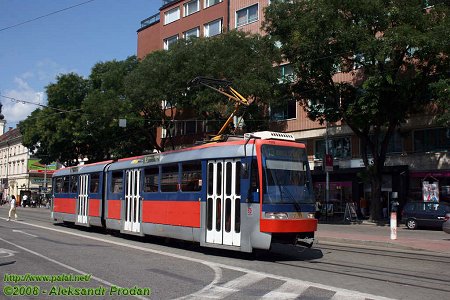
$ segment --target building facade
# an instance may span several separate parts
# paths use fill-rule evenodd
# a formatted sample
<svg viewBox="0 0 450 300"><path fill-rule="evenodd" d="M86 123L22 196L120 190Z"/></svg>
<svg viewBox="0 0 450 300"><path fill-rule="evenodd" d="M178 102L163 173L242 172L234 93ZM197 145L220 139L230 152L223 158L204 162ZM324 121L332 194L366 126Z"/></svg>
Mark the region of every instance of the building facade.
<svg viewBox="0 0 450 300"><path fill-rule="evenodd" d="M396 131L389 146L383 179L382 192L388 206L391 198L396 197L402 205L407 201L421 201L429 194L426 190L433 186L437 188L439 200L450 202L450 129L437 126L433 121L433 115L425 113L409 120ZM323 169L323 161L326 139L333 158L333 170L330 174L330 198L334 212L343 213L347 202L357 202L362 197L369 200L371 196L370 184L366 182L361 174L364 168L361 156L361 144L359 140L345 124L338 123L325 126L307 119L306 112L293 100L284 109L273 111L271 116L275 123L281 124L285 131L293 134L298 141L306 143L317 196L321 201L325 201L325 173ZM141 22L141 27L138 31L138 57L142 58L153 51L170 48L171 43L181 38L189 38L190 35L207 37L231 30L243 30L248 32L264 34L260 28L264 19L264 8L270 4L270 0L168 0L163 2L160 12ZM289 64L279 66L281 76L292 76L293 71ZM335 81L348 80L349 74L336 74ZM174 132L184 136L191 133L181 130ZM187 125L181 119L178 127L183 128Z"/></svg>
<svg viewBox="0 0 450 300"><path fill-rule="evenodd" d="M1 119L0 124L0 177L1 181L0 192L0 199L6 199L6 195L15 195L18 202L26 194L34 199L39 203L45 204L48 193L45 189L51 190L51 177L56 168L55 165L48 166L40 164L38 159L33 159L26 147L22 145L22 137L18 128L10 128L5 133L5 121Z"/></svg>

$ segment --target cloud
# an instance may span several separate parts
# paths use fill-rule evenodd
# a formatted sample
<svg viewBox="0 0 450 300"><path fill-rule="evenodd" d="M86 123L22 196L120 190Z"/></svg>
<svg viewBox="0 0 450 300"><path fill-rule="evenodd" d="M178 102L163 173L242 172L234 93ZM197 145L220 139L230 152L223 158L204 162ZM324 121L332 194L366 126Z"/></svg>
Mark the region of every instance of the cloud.
<svg viewBox="0 0 450 300"><path fill-rule="evenodd" d="M37 91L33 89L25 79L17 76L14 80L15 88L11 90L7 90L1 94L14 99L2 98L2 112L9 127L10 126L15 127L17 123L27 118L37 107L39 106L25 102L29 102L39 104L45 104L46 100L42 91ZM31 78L26 76L25 76L25 78Z"/></svg>

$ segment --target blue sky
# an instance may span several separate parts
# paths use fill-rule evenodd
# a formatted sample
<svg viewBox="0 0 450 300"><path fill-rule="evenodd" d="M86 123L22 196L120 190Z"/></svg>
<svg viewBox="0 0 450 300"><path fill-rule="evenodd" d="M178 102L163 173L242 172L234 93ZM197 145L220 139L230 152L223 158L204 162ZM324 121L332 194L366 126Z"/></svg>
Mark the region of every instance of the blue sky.
<svg viewBox="0 0 450 300"><path fill-rule="evenodd" d="M45 86L55 82L56 75L73 72L87 78L91 69L97 62L113 60L122 60L131 55L135 55L137 51L137 31L140 26L140 21L158 12L162 4L162 0L95 0L73 8L41 18L39 17L83 3L89 0L0 0L0 94L17 99L37 103L46 104ZM17 123L27 117L38 106L14 102L1 96L0 101L3 105L2 112L7 122L6 127L16 127ZM36 18L40 19L9 29L5 28Z"/></svg>

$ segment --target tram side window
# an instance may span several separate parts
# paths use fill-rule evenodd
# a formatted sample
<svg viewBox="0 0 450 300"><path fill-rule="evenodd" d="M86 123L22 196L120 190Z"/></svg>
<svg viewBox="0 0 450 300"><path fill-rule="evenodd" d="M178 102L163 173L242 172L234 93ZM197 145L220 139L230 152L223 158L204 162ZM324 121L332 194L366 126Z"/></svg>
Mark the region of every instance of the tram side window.
<svg viewBox="0 0 450 300"><path fill-rule="evenodd" d="M251 192L258 192L259 186L259 176L257 162L256 160L253 160L251 164Z"/></svg>
<svg viewBox="0 0 450 300"><path fill-rule="evenodd" d="M69 188L68 182L69 184L68 179L67 177L57 177L55 183L56 181L56 193L67 193L68 191L68 186ZM67 183L66 187L67 189L65 191L65 184L64 186L65 180L67 178Z"/></svg>
<svg viewBox="0 0 450 300"><path fill-rule="evenodd" d="M151 168L146 168L144 171L144 178L145 176L144 183L144 192L158 192L159 169L158 167L155 167Z"/></svg>
<svg viewBox="0 0 450 300"><path fill-rule="evenodd" d="M74 175L73 174L70 178L70 192L73 193L77 193L78 189L78 176Z"/></svg>
<svg viewBox="0 0 450 300"><path fill-rule="evenodd" d="M98 193L99 191L99 185L100 177L99 173L94 173L90 175L90 193Z"/></svg>
<svg viewBox="0 0 450 300"><path fill-rule="evenodd" d="M182 166L182 170L181 187L182 191L189 192L200 191L201 189L201 162L199 161L194 161L196 162L191 162L183 163Z"/></svg>
<svg viewBox="0 0 450 300"><path fill-rule="evenodd" d="M178 164L171 164L167 165L163 165L162 167L161 178L161 191L164 192L174 192L178 191L178 174L179 176L178 168Z"/></svg>
<svg viewBox="0 0 450 300"><path fill-rule="evenodd" d="M121 193L123 189L123 172L121 171L117 171L119 172L113 172L112 174L111 189L112 193Z"/></svg>

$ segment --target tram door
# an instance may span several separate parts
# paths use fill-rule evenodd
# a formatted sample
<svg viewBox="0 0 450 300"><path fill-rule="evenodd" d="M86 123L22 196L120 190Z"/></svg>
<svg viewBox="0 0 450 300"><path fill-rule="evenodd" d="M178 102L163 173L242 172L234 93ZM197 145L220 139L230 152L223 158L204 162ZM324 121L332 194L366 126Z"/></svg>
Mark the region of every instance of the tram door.
<svg viewBox="0 0 450 300"><path fill-rule="evenodd" d="M141 227L140 212L141 208L140 199L141 199L140 194L140 170L126 170L125 193L125 208L124 212L125 216L124 226L124 230L138 233L141 231Z"/></svg>
<svg viewBox="0 0 450 300"><path fill-rule="evenodd" d="M90 175L82 175L80 176L79 177L79 191L78 195L77 212L77 223L83 224L87 224L88 206L88 176Z"/></svg>
<svg viewBox="0 0 450 300"><path fill-rule="evenodd" d="M240 192L240 174L241 164L240 160L217 160L208 162L207 193L206 236L206 242L211 243L236 246L240 246L240 201L241 197Z"/></svg>

